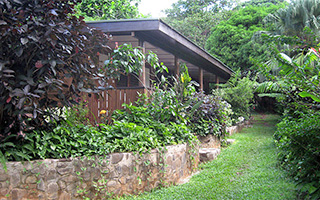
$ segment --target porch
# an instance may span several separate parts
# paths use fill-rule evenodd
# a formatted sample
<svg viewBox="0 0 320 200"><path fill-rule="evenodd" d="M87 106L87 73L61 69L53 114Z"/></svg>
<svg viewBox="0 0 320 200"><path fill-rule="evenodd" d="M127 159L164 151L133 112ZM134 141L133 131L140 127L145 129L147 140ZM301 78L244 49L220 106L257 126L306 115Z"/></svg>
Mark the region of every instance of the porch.
<svg viewBox="0 0 320 200"><path fill-rule="evenodd" d="M212 84L223 83L227 81L233 72L230 68L185 37L161 20L157 19L134 19L130 20L98 21L86 22L90 27L98 29L112 36L112 40L108 45L114 49L117 45L130 44L134 47L140 47L143 52L151 51L157 54L159 61L163 63L169 70L169 75L179 76L179 70L180 63L185 63L188 68L190 77L200 84L198 89L210 94ZM106 110L109 114L116 109L121 109L123 103L134 103L138 98L138 93L146 93L151 86L152 76L152 68L144 63L142 72L139 77L127 76L122 76L119 82L112 82L113 89L109 89L101 93L103 98L97 98L94 94L89 100L89 106L92 113L98 120L100 117L100 110ZM106 59L101 59L102 62Z"/></svg>

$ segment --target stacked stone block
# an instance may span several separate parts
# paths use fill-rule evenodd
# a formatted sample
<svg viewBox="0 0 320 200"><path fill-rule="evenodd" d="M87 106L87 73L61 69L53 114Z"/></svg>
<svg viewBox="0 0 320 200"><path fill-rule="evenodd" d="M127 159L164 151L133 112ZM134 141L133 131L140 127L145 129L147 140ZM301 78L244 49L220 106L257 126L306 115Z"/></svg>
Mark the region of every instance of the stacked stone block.
<svg viewBox="0 0 320 200"><path fill-rule="evenodd" d="M127 194L136 194L140 192L148 191L161 185L165 185L176 184L180 180L190 175L197 166L199 161L199 147L196 146L192 148L186 144L170 146L160 151L156 149L149 152L141 154L137 153L116 153L101 157L62 159L51 159L26 162L7 162L7 172L2 168L0 168L0 199L20 199L66 199L83 199L87 197L91 199L106 199L113 196Z"/></svg>

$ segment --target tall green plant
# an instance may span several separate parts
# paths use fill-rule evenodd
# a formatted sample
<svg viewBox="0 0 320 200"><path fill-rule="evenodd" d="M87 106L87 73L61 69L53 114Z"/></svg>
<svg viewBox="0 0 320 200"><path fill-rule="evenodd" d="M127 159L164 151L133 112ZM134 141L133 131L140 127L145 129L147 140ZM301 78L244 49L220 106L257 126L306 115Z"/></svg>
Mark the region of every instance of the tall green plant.
<svg viewBox="0 0 320 200"><path fill-rule="evenodd" d="M320 55L317 48L311 48L291 58L283 53L276 51L274 64L276 64L279 69L277 74L270 73L273 66L262 66L263 72L269 79L269 82L260 84L260 90L278 92L269 95L277 94L277 98L284 108L284 119L279 123L277 132L275 134L276 143L280 151L279 156L284 168L291 172L296 179L303 197L307 199L317 199L320 197L319 186L319 162L318 141L319 125L320 81L319 83L320 67Z"/></svg>
<svg viewBox="0 0 320 200"><path fill-rule="evenodd" d="M265 95L277 97L279 101L294 109L298 107L302 108L304 106L312 107L316 106L314 102L320 103L320 92L319 77L320 67L319 69L320 61L320 55L319 51L314 48L310 48L307 53L302 53L292 58L287 55L283 53L277 52L276 57L274 62L280 70L275 74L271 73L272 66L268 65L261 65L260 71L268 77L270 81L259 84L261 85L257 88L261 95L267 96ZM265 93L271 91L271 93L267 94Z"/></svg>
<svg viewBox="0 0 320 200"><path fill-rule="evenodd" d="M250 117L251 109L253 105L254 97L255 86L256 84L255 78L249 77L251 76L250 72L246 77L241 77L241 74L239 70L237 72L233 74L226 84L221 84L219 87L221 88L214 90L214 94L221 97L226 101L232 106L233 114L232 118L236 120L240 117L243 117L247 119Z"/></svg>

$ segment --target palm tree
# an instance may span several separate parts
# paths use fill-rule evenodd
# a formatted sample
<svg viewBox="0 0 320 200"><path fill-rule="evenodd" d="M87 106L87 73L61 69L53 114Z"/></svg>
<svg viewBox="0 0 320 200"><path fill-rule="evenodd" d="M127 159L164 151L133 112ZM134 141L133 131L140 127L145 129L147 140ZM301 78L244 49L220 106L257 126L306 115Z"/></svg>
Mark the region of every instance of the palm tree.
<svg viewBox="0 0 320 200"><path fill-rule="evenodd" d="M291 36L296 36L301 39L307 48L314 46L318 43L318 39L315 39L314 36L320 36L320 0L294 0L285 8L279 9L276 13L270 14L264 19L265 23L272 23L275 27L275 33L280 35ZM307 34L306 27L310 30L313 34Z"/></svg>

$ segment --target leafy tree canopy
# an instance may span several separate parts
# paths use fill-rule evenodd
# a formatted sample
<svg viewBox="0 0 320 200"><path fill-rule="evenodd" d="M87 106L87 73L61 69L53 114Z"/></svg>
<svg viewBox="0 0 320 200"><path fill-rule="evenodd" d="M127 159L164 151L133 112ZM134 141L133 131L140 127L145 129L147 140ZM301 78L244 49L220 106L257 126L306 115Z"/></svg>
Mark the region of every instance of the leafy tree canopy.
<svg viewBox="0 0 320 200"><path fill-rule="evenodd" d="M165 12L169 18L174 18L180 20L196 13L202 13L210 11L213 12L217 12L223 9L225 9L231 6L231 1L227 0L204 0L200 1L188 0L180 0L176 3L172 4L172 8L165 10Z"/></svg>
<svg viewBox="0 0 320 200"><path fill-rule="evenodd" d="M140 15L138 9L138 4L141 0L83 0L77 5L76 6L77 14L85 17L85 20L102 20L119 19L123 19L138 18Z"/></svg>
<svg viewBox="0 0 320 200"><path fill-rule="evenodd" d="M173 4L172 8L165 10L167 17L163 20L171 25L185 36L200 46L204 48L211 29L218 24L221 20L225 18L226 13L221 11L230 8L232 5L231 1L227 0L223 0L219 1L215 0L205 0L201 1L187 0L179 0L178 2Z"/></svg>
<svg viewBox="0 0 320 200"><path fill-rule="evenodd" d="M271 28L265 28L263 24L263 19L270 13L272 13L285 5L283 4L278 4L262 3L257 6L255 6L256 1L253 1L254 5L249 5L242 7L238 7L232 11L229 18L223 21L212 29L212 34L209 36L206 47L210 53L218 57L223 62L234 69L249 69L253 65L249 58L261 60L265 59L267 55L267 45L261 40L259 44L252 40L252 37L255 32Z"/></svg>

